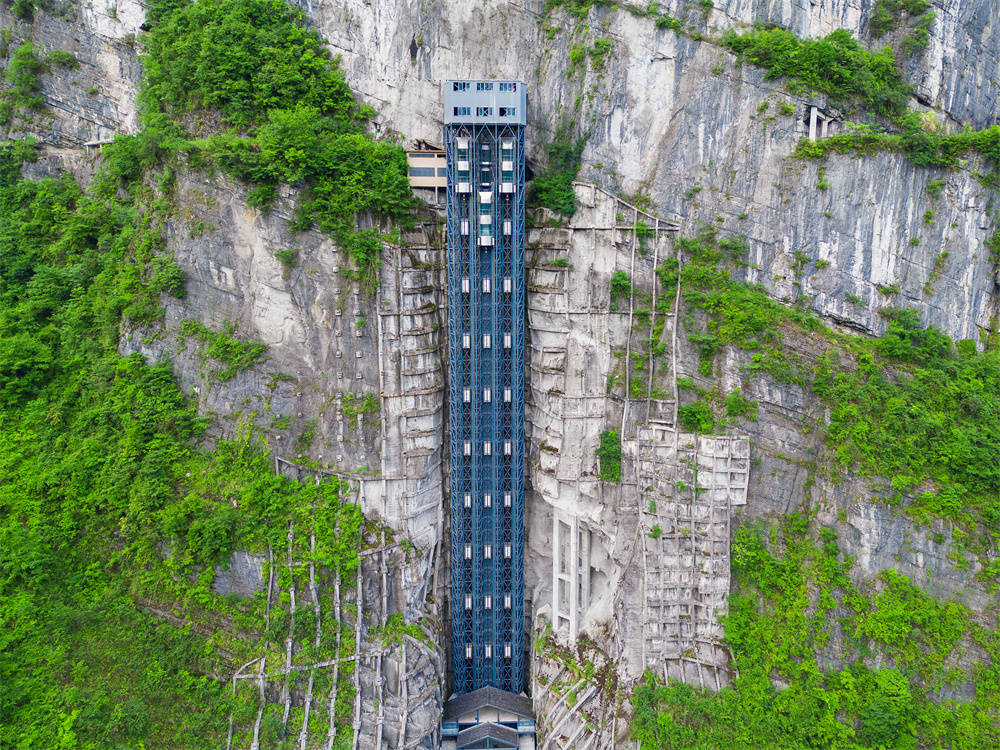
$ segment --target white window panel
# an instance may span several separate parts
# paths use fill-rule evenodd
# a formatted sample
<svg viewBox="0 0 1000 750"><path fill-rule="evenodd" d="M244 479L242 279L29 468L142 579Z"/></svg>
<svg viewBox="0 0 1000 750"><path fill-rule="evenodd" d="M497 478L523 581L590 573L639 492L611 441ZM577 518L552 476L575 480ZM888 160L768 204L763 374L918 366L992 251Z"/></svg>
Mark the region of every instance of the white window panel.
<svg viewBox="0 0 1000 750"><path fill-rule="evenodd" d="M504 594L504 609L510 610L512 605L512 599L511 594Z"/></svg>
<svg viewBox="0 0 1000 750"><path fill-rule="evenodd" d="M492 559L492 545L485 545L483 551L483 555L484 559Z"/></svg>
<svg viewBox="0 0 1000 750"><path fill-rule="evenodd" d="M492 599L491 595L486 594L484 598L484 609L491 610L492 606Z"/></svg>
<svg viewBox="0 0 1000 750"><path fill-rule="evenodd" d="M464 507L468 509L471 508L472 502L471 497L471 493L465 493L463 501Z"/></svg>
<svg viewBox="0 0 1000 750"><path fill-rule="evenodd" d="M482 283L483 293L487 293L487 294L491 292L491 279L487 277L482 279Z"/></svg>
<svg viewBox="0 0 1000 750"><path fill-rule="evenodd" d="M503 281L503 289L504 293L512 293L512 279L509 277L505 277Z"/></svg>
<svg viewBox="0 0 1000 750"><path fill-rule="evenodd" d="M509 508L512 504L512 496L510 492L504 493L504 506Z"/></svg>
<svg viewBox="0 0 1000 750"><path fill-rule="evenodd" d="M510 403L512 399L512 392L510 388L505 388L503 394L503 399L505 403Z"/></svg>
<svg viewBox="0 0 1000 750"><path fill-rule="evenodd" d="M483 444L483 456L490 456L492 452L492 446L490 441L485 441Z"/></svg>
<svg viewBox="0 0 1000 750"><path fill-rule="evenodd" d="M470 441L465 441L463 448L464 455L471 456L472 449Z"/></svg>
<svg viewBox="0 0 1000 750"><path fill-rule="evenodd" d="M472 556L472 550L471 545L468 544L464 546L464 559L471 560Z"/></svg>
<svg viewBox="0 0 1000 750"><path fill-rule="evenodd" d="M463 391L463 403L471 403L471 389L466 387Z"/></svg>
<svg viewBox="0 0 1000 750"><path fill-rule="evenodd" d="M511 349L512 345L512 336L509 332L503 335L503 347L506 349Z"/></svg>
<svg viewBox="0 0 1000 750"><path fill-rule="evenodd" d="M483 335L483 349L491 349L491 334L487 333Z"/></svg>
<svg viewBox="0 0 1000 750"><path fill-rule="evenodd" d="M473 646L470 644L466 644L465 651L465 658L471 660L473 657Z"/></svg>
<svg viewBox="0 0 1000 750"><path fill-rule="evenodd" d="M504 544L504 559L510 559L512 554L512 548L510 544Z"/></svg>
<svg viewBox="0 0 1000 750"><path fill-rule="evenodd" d="M484 403L491 403L491 388L485 388L483 394L483 399Z"/></svg>
<svg viewBox="0 0 1000 750"><path fill-rule="evenodd" d="M466 594L464 598L464 607L466 611L472 610L473 598L471 594Z"/></svg>
<svg viewBox="0 0 1000 750"><path fill-rule="evenodd" d="M484 507L489 508L492 504L492 499L491 494L487 493L488 494L484 494L483 503L484 501Z"/></svg>
<svg viewBox="0 0 1000 750"><path fill-rule="evenodd" d="M465 333L462 338L462 345L464 349L469 349L471 346L471 334Z"/></svg>

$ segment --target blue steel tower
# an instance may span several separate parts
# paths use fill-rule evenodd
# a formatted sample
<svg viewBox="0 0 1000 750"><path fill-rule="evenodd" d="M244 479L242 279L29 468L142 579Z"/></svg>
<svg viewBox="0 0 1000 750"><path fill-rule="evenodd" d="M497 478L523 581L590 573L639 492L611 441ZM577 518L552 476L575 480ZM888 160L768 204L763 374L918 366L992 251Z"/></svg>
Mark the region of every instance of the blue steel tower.
<svg viewBox="0 0 1000 750"><path fill-rule="evenodd" d="M459 696L487 687L519 695L525 688L523 564L524 544L524 492L525 220L524 138L526 97L523 83L508 81L447 81L444 88L447 183L447 237L449 296L451 567L452 660L454 693Z"/></svg>

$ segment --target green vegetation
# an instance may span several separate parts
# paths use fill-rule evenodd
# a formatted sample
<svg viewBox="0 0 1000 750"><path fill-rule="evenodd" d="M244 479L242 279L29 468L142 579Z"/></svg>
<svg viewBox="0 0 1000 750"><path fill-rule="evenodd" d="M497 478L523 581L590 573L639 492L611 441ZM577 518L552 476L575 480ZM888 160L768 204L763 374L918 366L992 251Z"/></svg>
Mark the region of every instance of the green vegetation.
<svg viewBox="0 0 1000 750"><path fill-rule="evenodd" d="M342 396L342 410L345 417L352 418L362 414L365 420L372 416L377 415L380 411L380 401L378 396L374 393L355 394L350 392Z"/></svg>
<svg viewBox="0 0 1000 750"><path fill-rule="evenodd" d="M16 112L41 108L45 102L38 94L40 86L37 76L47 71L47 66L36 54L33 44L29 41L19 46L10 57L4 76L10 88L0 90L0 125L10 124Z"/></svg>
<svg viewBox="0 0 1000 750"><path fill-rule="evenodd" d="M1000 125L976 132L967 127L957 134L944 134L934 119L906 107L912 87L903 80L889 47L874 53L865 50L846 30L840 29L820 40L801 40L787 30L758 25L750 32L741 35L729 30L721 42L754 64L767 70L767 78L786 77L792 90L824 92L837 101L856 104L891 121L900 132L887 132L883 126L869 123L848 123L846 132L813 142L803 139L794 154L807 158L825 158L829 152L870 154L882 151L896 151L904 154L918 165L952 167L957 165L959 156L976 151L992 161L995 169L1000 167ZM903 43L908 52L926 45L933 12L921 17L919 24ZM909 1L898 6L914 4Z"/></svg>
<svg viewBox="0 0 1000 750"><path fill-rule="evenodd" d="M927 10L929 6L926 0L876 0L869 26L869 31L876 37L880 37L900 26L901 16L904 12L911 17L915 17Z"/></svg>
<svg viewBox="0 0 1000 750"><path fill-rule="evenodd" d="M582 153L586 139L582 137L573 138L568 125L561 125L557 131L553 140L546 145L548 163L546 167L534 176L528 187L528 201L531 208L544 207L568 217L572 216L576 209L576 199L572 184L580 170Z"/></svg>
<svg viewBox="0 0 1000 750"><path fill-rule="evenodd" d="M629 276L626 271L619 269L612 274L610 281L610 299L613 306L620 302L627 301L631 294L632 288Z"/></svg>
<svg viewBox="0 0 1000 750"><path fill-rule="evenodd" d="M664 685L651 673L633 692L633 736L645 749L774 748L828 748L832 749L944 747L967 748L994 747L1000 740L1000 636L981 627L967 607L953 602L939 603L891 569L858 587L849 580L851 561L841 556L833 529L821 528L814 539L803 516L786 517L780 529L739 528L731 552L735 585L724 627L737 679L717 694L674 682ZM975 687L971 701L938 699L937 690L964 681ZM987 659L962 667L966 644L975 644ZM831 669L827 650L837 636L838 665Z"/></svg>
<svg viewBox="0 0 1000 750"><path fill-rule="evenodd" d="M905 512L920 521L941 517L963 529L966 550L981 556L1000 540L1000 427L994 416L1000 412L1000 351L977 352L971 342L954 343L935 328L922 328L915 311L892 309L883 312L889 321L887 333L875 340L837 334L823 327L816 315L772 301L763 290L733 282L720 263L722 256L716 236L709 231L699 237L679 240L687 259L682 271L682 295L687 305L708 315L706 329L689 325L689 340L698 346L709 374L718 348L727 345L753 352L747 373L766 372L780 382L796 383L818 395L830 411L829 420L819 425L830 452L830 472L855 471L875 482L887 482L886 502L904 505ZM827 339L829 350L814 362L784 348L783 339L792 332Z"/></svg>
<svg viewBox="0 0 1000 750"><path fill-rule="evenodd" d="M294 249L283 249L278 251L274 255L282 265L283 269L283 278L288 279L298 260L298 251Z"/></svg>
<svg viewBox="0 0 1000 750"><path fill-rule="evenodd" d="M758 412L758 405L757 401L745 398L739 388L726 395L726 414L730 417L744 417L752 421L756 421Z"/></svg>
<svg viewBox="0 0 1000 750"><path fill-rule="evenodd" d="M584 20L587 16L591 8L613 8L619 5L618 0L546 0L545 9L546 13L556 8L563 8L573 17L579 20Z"/></svg>
<svg viewBox="0 0 1000 750"><path fill-rule="evenodd" d="M71 69L75 69L79 68L79 62L73 54L63 50L56 49L49 52L46 58L49 64Z"/></svg>
<svg viewBox="0 0 1000 750"><path fill-rule="evenodd" d="M214 332L196 320L183 320L180 326L180 334L193 338L204 346L203 357L222 362L225 366L213 372L213 376L223 381L228 380L259 361L266 351L267 345L260 342L242 341L233 337L234 327L232 323L227 321L220 332Z"/></svg>
<svg viewBox="0 0 1000 750"><path fill-rule="evenodd" d="M992 161L994 169L1000 168L1000 125L976 132L968 127L955 134L944 134L928 129L926 121L917 113L911 111L897 119L902 132L894 133L886 132L877 126L869 124L847 123L847 131L813 142L805 140L799 142L795 155L806 158L823 159L830 153L855 153L868 155L883 151L902 153L917 165L932 167L956 167L961 157L971 152L978 152ZM934 197L941 191L934 180L927 189Z"/></svg>
<svg viewBox="0 0 1000 750"><path fill-rule="evenodd" d="M156 213L97 188L85 194L68 177L29 182L18 178L20 162L32 153L29 145L5 144L0 150L0 272L6 283L0 289L0 629L0 745L26 747L206 747L223 743L228 712L239 720L255 709L253 692L234 695L208 674L227 674L269 642L239 636L263 628L263 598L231 603L209 593L215 565L225 563L234 549L284 546L290 517L318 527L317 563L340 571L345 586L351 584L360 546L361 515L356 506L340 504L338 482L304 485L272 475L269 457L249 432L206 453L196 446L207 425L174 382L169 364L117 355L120 321L156 321L160 293L179 290L177 268L165 257ZM211 636L197 635L146 614L152 607L195 615L208 610L228 625ZM230 354L229 343L199 329L195 333ZM157 206L156 195L146 193L143 207Z"/></svg>
<svg viewBox="0 0 1000 750"><path fill-rule="evenodd" d="M348 609L337 623L332 600L323 596L320 644L313 644L316 621L311 607L288 611L288 588L307 591L307 566L277 572L278 597L225 598L211 592L215 569L241 549L314 561L324 588L338 577L343 590L352 585L367 527L339 481L298 483L273 474L271 460L250 415L236 436L207 451L201 443L209 423L175 384L169 363L118 355L121 330L160 322L162 294L184 295L184 276L165 250L163 227L172 210L176 170L216 164L257 184L256 198L264 206L280 181L301 183L306 197L299 206L300 228L314 221L353 256L363 282L377 266L379 234L354 232L355 214L376 212L404 222L411 204L400 149L365 135L368 109L357 105L317 36L305 30L300 13L272 0L159 0L149 10L142 132L106 146L100 174L85 191L67 176L33 182L20 177L21 164L36 156L32 142L0 144L0 500L0 746L23 748L224 747L228 716L234 719L234 746L248 746L257 708L257 687L245 683L234 694L225 679L240 665L262 655L280 662L286 636L296 641L295 664L352 656L354 639L338 637L358 615ZM262 357L264 344L236 340L232 325L215 332L192 320L180 329L221 365L217 377L230 377ZM47 69L29 43L10 56L0 116L40 105L37 76ZM350 746L353 663L342 663L334 713L335 747ZM277 747L282 738L281 707L270 706L261 723L261 747ZM51 53L49 64L72 67L70 55ZM221 118L230 132L212 136L209 125ZM313 721L328 722L326 705L315 706ZM317 673L317 690L328 691L330 674ZM14 12L29 14L33 4L17 0Z"/></svg>
<svg viewBox="0 0 1000 750"><path fill-rule="evenodd" d="M600 436L600 444L597 450L597 455L600 461L600 478L606 481L621 482L621 458L622 452L620 436L618 430L604 430Z"/></svg>
<svg viewBox="0 0 1000 750"><path fill-rule="evenodd" d="M184 5L164 0L156 5L152 32L146 38L145 76L141 102L146 132L133 139L117 137L118 149L133 156L120 177L135 178L138 169L172 151L198 152L198 158L213 158L227 173L256 185L251 200L264 208L269 207L281 182L304 186L297 208L296 229L306 229L314 224L332 235L358 266L355 277L370 291L376 283L383 237L377 229L356 230L357 215L376 213L406 224L414 203L406 176L405 156L399 146L373 140L364 130L373 110L356 102L335 59L331 58L318 36L305 28L302 13L280 0L202 0ZM204 135L212 119L208 110L216 110L231 130L194 142L188 132Z"/></svg>
<svg viewBox="0 0 1000 750"><path fill-rule="evenodd" d="M870 21L869 30L874 37L880 37L900 27L904 13L914 25L903 39L903 49L907 55L924 49L928 46L930 28L936 18L934 11L928 11L929 5L925 0L877 0Z"/></svg>
<svg viewBox="0 0 1000 750"><path fill-rule="evenodd" d="M33 20L35 7L39 4L39 0L2 0L3 7L11 8L16 18L25 21L29 21Z"/></svg>
<svg viewBox="0 0 1000 750"><path fill-rule="evenodd" d="M871 110L887 116L898 116L904 113L911 88L901 77L892 54L888 49L872 53L863 48L848 31L840 29L819 40L801 40L785 29L757 26L753 30L741 35L729 30L722 40L723 44L755 65L765 68L769 79L786 77L794 89L822 92L836 100L862 103Z"/></svg>
<svg viewBox="0 0 1000 750"><path fill-rule="evenodd" d="M711 434L715 429L715 418L711 404L705 401L699 400L679 407L678 412L678 421L681 428L686 431L698 433Z"/></svg>

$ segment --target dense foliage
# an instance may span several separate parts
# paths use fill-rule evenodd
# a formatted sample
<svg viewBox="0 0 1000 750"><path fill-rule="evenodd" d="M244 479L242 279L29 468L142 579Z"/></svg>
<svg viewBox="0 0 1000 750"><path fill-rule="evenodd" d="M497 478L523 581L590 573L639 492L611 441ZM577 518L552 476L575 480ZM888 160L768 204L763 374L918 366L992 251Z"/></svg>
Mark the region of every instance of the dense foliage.
<svg viewBox="0 0 1000 750"><path fill-rule="evenodd" d="M205 425L177 387L168 364L146 365L138 355L122 359L117 353L120 320L155 320L161 291L179 292L177 268L164 258L158 225L134 204L96 191L84 194L69 178L31 182L17 179L19 161L32 153L29 145L8 144L0 150L0 448L0 746L109 748L145 742L151 747L202 747L219 743L230 709L239 713L250 696L233 696L207 673L228 674L234 667L218 649L218 638L189 634L145 614L135 603L161 599L223 610L252 629L262 628L260 599L228 605L208 593L214 565L226 562L233 548L283 544L290 518L326 529L314 553L318 564L339 569L350 584L360 543L361 517L357 507L340 503L338 484L302 485L272 475L268 456L249 434L206 454L195 447ZM227 642L227 648L257 649L256 638Z"/></svg>
<svg viewBox="0 0 1000 750"><path fill-rule="evenodd" d="M247 746L257 710L256 686L243 685L234 696L225 681L239 665L260 654L284 655L286 635L297 641L296 664L349 656L355 647L324 598L319 625L311 607L289 614L287 588L305 589L304 568L274 576L283 595L266 606L263 596L230 600L211 593L216 565L227 565L234 549L286 550L298 560L316 562L319 576L352 586L365 527L358 507L344 502L340 482L298 484L273 474L270 460L250 421L243 433L207 452L198 446L207 424L177 387L169 365L117 354L122 324L157 322L162 294L184 295L184 275L165 251L162 225L171 212L175 173L183 161L195 168L215 161L231 172L257 182L262 203L282 180L306 185L299 226L315 221L351 253L368 281L377 266L381 233L354 231L354 218L371 211L404 219L411 201L400 149L371 139L364 130L370 111L354 102L336 65L296 12L276 1L159 0L152 9L142 132L105 147L102 172L86 192L69 179L21 180L20 163L35 156L32 143L0 143L0 746L21 748L212 747L224 745L228 716L234 720L234 743ZM224 379L259 360L265 346L187 320L181 327ZM20 107L37 107L38 75L47 68L29 44L12 55L3 102ZM353 664L342 664L333 718L317 705L313 724L336 723L335 748L350 742ZM260 729L261 747L277 747L285 732L280 708L265 707ZM233 129L224 135L196 141L215 115ZM50 54L49 63L72 68L72 55ZM328 691L330 675L319 673L315 689ZM374 410L366 397L358 413ZM289 729L302 711L293 709Z"/></svg>
<svg viewBox="0 0 1000 750"><path fill-rule="evenodd" d="M725 46L742 55L750 62L767 70L767 78L787 77L800 87L825 93L837 100L860 102L873 111L889 116L898 116L904 113L911 88L902 78L892 53L888 48L872 53L861 46L847 30L839 29L822 39L803 41L785 29L758 26L743 35L728 31L721 41Z"/></svg>
<svg viewBox="0 0 1000 750"><path fill-rule="evenodd" d="M937 329L922 327L913 310L888 310L889 328L881 338L874 340L835 334L822 326L815 314L777 303L763 291L731 280L715 235L709 232L698 238L681 240L687 259L682 270L682 295L689 307L706 313L706 328L692 327L688 338L700 348L703 374L711 375L718 348L728 344L754 353L747 373L766 372L780 381L795 383L814 392L829 408L829 419L818 426L830 449L831 471L856 470L886 484L885 500L899 504L907 493L906 510L918 518L940 517L957 524L956 542L979 554L996 549L1000 530L1000 350L978 351L971 341L955 344ZM829 351L814 362L786 350L782 342L789 333L798 331L828 340Z"/></svg>
<svg viewBox="0 0 1000 750"><path fill-rule="evenodd" d="M602 432L600 436L600 442L597 453L600 463L599 475L602 480L614 482L621 482L621 463L622 451L620 435L618 431L609 429Z"/></svg>
<svg viewBox="0 0 1000 750"><path fill-rule="evenodd" d="M874 37L879 37L899 27L905 15L913 26L903 38L903 50L908 54L924 49L929 43L930 28L936 16L926 0L877 0L869 24L869 30Z"/></svg>
<svg viewBox="0 0 1000 750"><path fill-rule="evenodd" d="M946 747L965 750L997 746L1000 732L1000 637L979 627L968 608L953 602L937 602L893 570L886 570L875 580L857 587L848 576L852 562L840 554L833 529L821 528L816 539L808 532L806 518L792 514L783 521L781 529L739 528L731 552L736 591L731 597L724 627L737 677L733 685L715 694L678 683L664 685L651 675L634 691L633 735L645 750L739 748L825 749ZM963 683L973 685L972 700L942 700L936 693L944 687ZM987 661L967 667L955 665L969 643L987 653Z"/></svg>
<svg viewBox="0 0 1000 750"><path fill-rule="evenodd" d="M346 586L356 565L362 523L358 507L341 504L339 484L303 485L272 475L268 456L249 434L206 454L195 447L205 425L174 381L169 364L146 365L138 355L122 359L117 353L119 322L156 319L160 292L178 289L176 268L163 258L159 228L135 205L95 193L86 195L68 178L30 182L16 179L17 165L31 148L7 145L0 154L0 458L0 745L20 748L146 746L199 748L220 743L229 711L244 715L254 696L231 696L226 686L204 675L231 673L237 660L282 634L228 640L224 630L207 639L152 618L135 605L160 600L219 610L253 631L263 629L261 598L229 605L208 593L215 565L227 562L233 549L283 545L290 519L324 529L313 555L319 565L340 570ZM238 652L224 656L219 642Z"/></svg>
<svg viewBox="0 0 1000 750"><path fill-rule="evenodd" d="M568 127L562 126L551 141L546 146L547 166L535 175L529 186L528 200L531 207L545 207L568 217L572 216L576 209L576 199L572 184L580 170L582 153L586 139L581 137L575 138L570 133Z"/></svg>
<svg viewBox="0 0 1000 750"><path fill-rule="evenodd" d="M991 160L994 171L1000 168L1000 125L978 131L967 127L957 133L947 134L928 127L923 119L915 112L910 112L898 120L901 132L887 132L882 128L868 124L852 124L847 131L813 142L802 140L795 151L798 156L821 159L832 153L848 153L871 154L883 151L902 153L915 163L922 166L943 167L957 167L960 157L976 151Z"/></svg>
<svg viewBox="0 0 1000 750"><path fill-rule="evenodd" d="M147 132L143 139L154 142L155 150L185 148L186 132L209 133L217 115L230 129L195 145L231 175L255 184L252 201L266 208L274 201L279 183L297 183L306 188L299 200L296 227L304 230L314 224L331 235L358 265L358 277L369 290L375 286L383 236L377 229L357 230L357 220L361 215L381 215L405 224L415 203L406 178L406 158L398 145L374 140L364 129L374 111L357 103L345 82L337 60L331 57L314 31L306 30L302 13L282 0L198 0L192 3L161 2L154 7L155 23L146 40L145 77L141 100Z"/></svg>

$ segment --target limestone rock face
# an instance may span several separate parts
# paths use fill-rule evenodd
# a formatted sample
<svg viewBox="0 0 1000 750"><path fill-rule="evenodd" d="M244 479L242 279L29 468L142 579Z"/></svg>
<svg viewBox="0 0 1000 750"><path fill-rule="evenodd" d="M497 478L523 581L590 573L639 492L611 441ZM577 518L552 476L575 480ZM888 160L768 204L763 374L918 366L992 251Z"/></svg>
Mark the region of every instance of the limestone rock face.
<svg viewBox="0 0 1000 750"><path fill-rule="evenodd" d="M934 535L873 501L868 483L854 476L835 486L809 474L823 447L802 425L823 410L803 389L761 377L743 386L761 405L757 422L739 422L721 443L704 444L676 426L677 376L699 380L697 351L674 322L664 324L660 369L635 370L627 363L638 342L629 311L610 302L610 276L624 269L644 293L655 294L654 267L672 252L670 236L696 233L706 225L746 236L750 253L743 280L760 284L777 299L805 303L834 324L873 335L884 331L886 307L909 307L956 339L982 340L998 317L997 283L984 241L998 228L988 192L975 177L976 159L953 171L918 168L899 155L831 156L823 166L789 157L815 109L835 132L846 115L824 99L796 95L712 42L677 35L625 10L591 10L588 35L563 11L545 13L545 0L296 0L342 62L349 85L378 111L376 129L407 144L442 142L440 83L450 78L511 77L529 85L528 146L535 167L560 123L574 121L589 133L583 159L580 212L569 227L536 231L529 259L528 483L526 593L535 634L551 621L556 640L571 644L585 634L594 659L627 683L646 667L714 688L729 679L718 623L728 586L728 532L746 519L780 515L809 504L822 524L845 518L850 531L840 538L860 578L894 566L939 597L959 596L975 607L989 600L972 567L960 569ZM247 205L247 188L219 175L185 170L177 179L178 213L167 226L168 246L188 277L185 300L166 298L162 329L123 331L120 351L170 359L181 384L214 419L210 439L226 438L251 418L264 431L281 471L300 476L307 460L351 482L366 516L388 525L417 551L390 544L366 558L360 573L364 633L356 727L361 747L432 746L442 701L447 698L446 283L438 219L429 211L397 247L387 248L376 295L365 295L345 274L350 262L325 234L290 231L295 193L286 190L268 215ZM34 135L46 148L26 174L92 176L98 155L83 144L138 130L140 1L84 0L57 16L40 12L30 28L0 8L0 26L10 26L44 51L64 48L80 60L78 71L56 69L40 78L48 110L16 122L10 136ZM904 61L919 102L947 127L993 125L1000 101L1000 0L936 0L929 48ZM712 35L759 21L782 24L804 38L846 28L865 40L872 3L858 0L725 0L703 17L674 0L659 7ZM537 681L531 686L542 731L563 747L627 747L613 699L586 687L578 710ZM195 339L180 334L186 319L269 345L261 362L224 381ZM408 640L384 650L366 634L395 613L429 624L435 639ZM218 592L248 594L263 585L261 559L242 553L215 581ZM619 486L600 481L596 450L602 429L622 432L625 481ZM571 64L571 47L611 39L613 51L600 63ZM651 199L643 215L657 230L644 256L632 231L641 211L626 195ZM744 354L724 352L720 379L727 390L743 382ZM714 476L704 502L683 495L691 465ZM532 649L533 675L555 679L564 666ZM583 717L601 714L611 717L599 736L590 735ZM638 371L651 378L641 399L628 390ZM353 413L366 393L379 405L376 412ZM937 197L926 190L933 179L945 181ZM292 250L294 263L283 263L276 254Z"/></svg>

